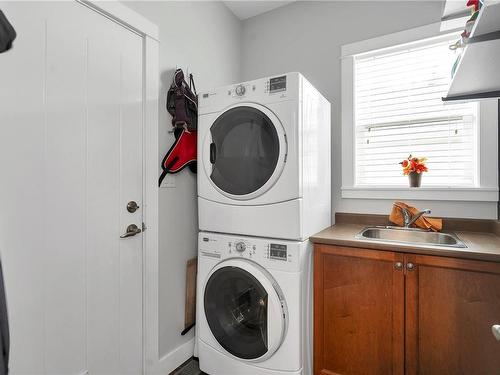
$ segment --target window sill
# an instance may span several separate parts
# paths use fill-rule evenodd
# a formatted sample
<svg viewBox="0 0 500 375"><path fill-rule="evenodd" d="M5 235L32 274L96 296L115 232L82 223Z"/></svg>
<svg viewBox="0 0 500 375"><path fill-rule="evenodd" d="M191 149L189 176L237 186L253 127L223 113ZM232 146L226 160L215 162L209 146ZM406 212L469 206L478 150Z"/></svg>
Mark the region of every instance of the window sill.
<svg viewBox="0 0 500 375"><path fill-rule="evenodd" d="M368 186L353 186L351 187L342 187L342 198L351 199L364 199L393 200L397 199L404 200L424 200L455 201L484 202L497 202L499 199L499 188L463 188L441 187L423 187L419 188L379 186L378 187Z"/></svg>

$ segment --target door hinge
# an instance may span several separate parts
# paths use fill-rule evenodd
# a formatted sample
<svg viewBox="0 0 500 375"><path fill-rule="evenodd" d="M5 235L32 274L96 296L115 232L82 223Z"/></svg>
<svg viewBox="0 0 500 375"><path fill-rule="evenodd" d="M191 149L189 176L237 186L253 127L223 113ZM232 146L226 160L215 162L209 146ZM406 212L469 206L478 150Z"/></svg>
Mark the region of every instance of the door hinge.
<svg viewBox="0 0 500 375"><path fill-rule="evenodd" d="M142 223L142 230L143 232L146 231L147 227L143 221Z"/></svg>

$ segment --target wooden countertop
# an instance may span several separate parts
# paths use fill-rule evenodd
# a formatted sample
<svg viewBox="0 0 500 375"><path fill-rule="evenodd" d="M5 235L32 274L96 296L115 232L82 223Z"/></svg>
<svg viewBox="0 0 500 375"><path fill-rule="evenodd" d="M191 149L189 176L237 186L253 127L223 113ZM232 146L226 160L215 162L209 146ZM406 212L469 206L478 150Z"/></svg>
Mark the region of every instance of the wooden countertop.
<svg viewBox="0 0 500 375"><path fill-rule="evenodd" d="M344 220L347 218L336 216L338 223L310 237L310 239L313 243L335 245L411 253L430 255L443 256L489 261L500 262L500 237L493 232L489 231L476 231L458 230L461 226L456 225L457 229L451 231L457 235L462 242L464 242L467 248L457 248L440 246L409 244L386 242L375 240L356 239L355 237L364 227L374 225L384 225L378 220L374 220L373 224L367 224L371 221L365 217L373 215L363 215L362 219L356 220L356 215L349 214L349 220ZM488 229L494 228L494 221L485 221L488 225L481 226ZM470 225L469 227L477 228L477 225ZM358 221L359 223L352 223L348 221ZM462 222L466 224L466 218ZM443 232L451 232L448 229ZM477 224L477 220L473 222Z"/></svg>

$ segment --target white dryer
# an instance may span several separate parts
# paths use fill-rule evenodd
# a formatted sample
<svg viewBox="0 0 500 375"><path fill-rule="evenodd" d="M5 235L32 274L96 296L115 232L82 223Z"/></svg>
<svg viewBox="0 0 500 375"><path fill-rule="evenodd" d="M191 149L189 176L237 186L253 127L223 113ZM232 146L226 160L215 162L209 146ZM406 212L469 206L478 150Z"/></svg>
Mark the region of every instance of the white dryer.
<svg viewBox="0 0 500 375"><path fill-rule="evenodd" d="M331 224L330 104L300 73L289 73L274 77L261 79L220 88L201 93L199 99L198 146L198 182L199 226L200 230L225 233L243 234L265 237L303 240Z"/></svg>
<svg viewBox="0 0 500 375"><path fill-rule="evenodd" d="M312 344L310 332L312 307L311 286L311 244L307 241L299 242L224 235L200 232L199 237L197 301L197 345L200 369L211 375L311 375Z"/></svg>

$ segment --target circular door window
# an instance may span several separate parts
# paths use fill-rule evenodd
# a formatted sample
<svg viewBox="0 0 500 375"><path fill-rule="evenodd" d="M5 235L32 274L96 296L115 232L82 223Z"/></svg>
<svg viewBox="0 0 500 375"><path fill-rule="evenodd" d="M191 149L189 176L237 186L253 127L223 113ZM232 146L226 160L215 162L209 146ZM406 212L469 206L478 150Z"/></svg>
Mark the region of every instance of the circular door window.
<svg viewBox="0 0 500 375"><path fill-rule="evenodd" d="M276 329L276 322L270 323L268 318L269 312L275 309L276 303L269 299L277 299L276 295L269 295L265 287L252 273L239 267L231 266L223 266L213 271L205 287L204 298L204 308L207 321L211 331L216 340L227 352L240 359L253 360L272 354L281 344L283 328L279 328L279 335ZM276 312L275 321L282 319L284 312Z"/></svg>
<svg viewBox="0 0 500 375"><path fill-rule="evenodd" d="M212 141L210 145L210 161L212 165L211 180L221 191L234 196L244 196L257 191L267 183L276 170L280 154L280 139L275 125L263 111L251 106L238 106L224 112L213 124L210 130Z"/></svg>

